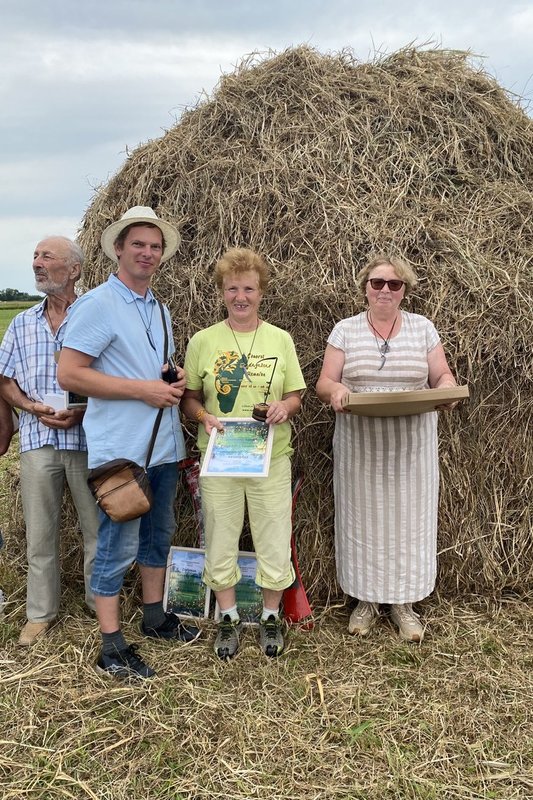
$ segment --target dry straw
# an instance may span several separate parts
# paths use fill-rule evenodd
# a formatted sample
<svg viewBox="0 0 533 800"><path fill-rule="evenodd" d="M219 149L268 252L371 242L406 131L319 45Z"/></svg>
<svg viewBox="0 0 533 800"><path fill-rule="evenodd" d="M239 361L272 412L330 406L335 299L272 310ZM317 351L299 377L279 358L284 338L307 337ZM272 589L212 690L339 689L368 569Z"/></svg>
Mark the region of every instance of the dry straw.
<svg viewBox="0 0 533 800"><path fill-rule="evenodd" d="M246 629L238 657L226 665L212 653L213 627L210 622L203 638L190 647L139 639L137 619L126 619L125 632L157 670L159 677L142 685L111 681L96 674L93 666L98 648L95 627L81 612L63 618L30 652L12 645L19 629L10 616L0 631L0 668L3 691L0 695L0 795L3 800L224 800L483 800L525 800L533 794L531 763L532 706L530 606L517 600L495 603L489 598L454 605L438 597L424 607L431 637L421 648L400 642L388 621L381 621L368 639L355 639L346 633L346 612L330 609L320 618L312 634L294 630L288 636L285 656L275 661L259 657L256 631Z"/></svg>
<svg viewBox="0 0 533 800"><path fill-rule="evenodd" d="M434 320L459 381L470 385L471 402L453 415L441 416L440 586L443 591L500 592L505 586L520 590L530 585L533 574L531 503L533 450L531 446L533 285L533 124L518 103L463 52L409 49L362 64L348 51L329 56L301 46L276 56L252 56L221 80L213 95L185 114L164 136L132 151L119 173L99 191L84 218L80 240L88 255L87 286L106 279L111 265L98 246L102 229L132 205L148 205L181 228L182 246L156 279L156 290L170 305L178 351L183 353L190 335L222 316L211 270L216 259L230 245L248 245L263 253L273 265L273 278L263 309L266 319L292 332L309 387L301 417L295 422L295 468L308 476L296 518L299 552L312 596L323 602L338 592L333 561L331 463L332 413L319 402L314 392L326 339L335 322L359 310L354 291L355 274L374 250L401 253L413 264L420 280L410 308Z"/></svg>
<svg viewBox="0 0 533 800"><path fill-rule="evenodd" d="M116 177L98 193L85 218L81 238L88 255L87 284L106 279L110 265L99 249L100 231L133 204L149 205L181 226L182 248L157 279L157 290L171 305L178 348L183 352L189 335L222 314L211 275L215 259L229 244L249 244L266 254L275 269L264 316L293 332L310 389L296 427L295 468L307 472L296 521L301 560L315 600L323 603L337 595L332 557L331 415L313 393L327 335L337 320L355 311L354 276L372 250L392 249L409 257L421 279L411 307L435 320L459 378L471 385L472 401L459 412L441 418L440 591L423 606L429 633L422 648L403 644L386 621L362 641L346 635L347 609L319 609L314 632L292 630L282 659L260 659L255 633L247 629L238 658L227 666L212 655L213 623L192 648L140 639L135 570L127 575L123 611L126 635L157 670L159 678L140 686L111 683L93 672L100 641L95 624L83 613L79 536L71 504L66 503L62 546L67 578L61 617L48 636L29 651L16 647L25 589L24 543L16 466L3 467L0 497L11 524L0 566L0 583L10 600L0 635L0 795L7 800L119 800L136 797L182 800L252 799L295 800L473 800L490 797L523 800L533 795L531 760L533 689L531 678L531 597L492 599L505 585L524 590L532 580L531 520L532 304L533 135L531 121L497 84L459 53L407 51L364 65L347 53L325 57L305 47L265 59L253 58L223 80L211 99L189 112L167 135L136 150ZM180 543L194 544L191 506L184 500L177 504ZM488 596L458 601L454 594L473 589Z"/></svg>

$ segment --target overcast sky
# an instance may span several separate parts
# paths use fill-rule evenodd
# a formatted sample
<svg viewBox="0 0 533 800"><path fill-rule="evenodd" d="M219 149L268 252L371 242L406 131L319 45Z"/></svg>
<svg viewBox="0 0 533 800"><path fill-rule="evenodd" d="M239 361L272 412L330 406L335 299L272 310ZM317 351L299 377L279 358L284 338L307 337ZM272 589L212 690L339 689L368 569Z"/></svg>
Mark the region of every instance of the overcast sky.
<svg viewBox="0 0 533 800"><path fill-rule="evenodd" d="M203 92L211 94L222 73L231 71L241 58L252 51L276 51L306 43L324 52L350 47L361 61L372 59L375 52L387 54L411 43L422 45L429 41L446 48L467 50L484 57L483 66L503 86L524 99L529 114L533 105L533 3L498 0L428 0L419 3L412 0L218 0L104 0L0 0L1 17L0 42L0 231L3 246L0 262L0 289L8 287L33 292L32 254L36 243L48 234L74 235L98 185L104 184L123 165L126 150L158 137L175 124L184 108L194 106Z"/></svg>

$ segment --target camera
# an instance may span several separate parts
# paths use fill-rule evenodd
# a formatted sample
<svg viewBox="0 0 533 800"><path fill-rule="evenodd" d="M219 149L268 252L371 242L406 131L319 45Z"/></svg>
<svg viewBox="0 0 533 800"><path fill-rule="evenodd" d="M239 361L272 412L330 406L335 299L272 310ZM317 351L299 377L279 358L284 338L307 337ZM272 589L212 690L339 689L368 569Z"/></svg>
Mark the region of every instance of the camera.
<svg viewBox="0 0 533 800"><path fill-rule="evenodd" d="M169 356L167 361L168 367L167 371L161 373L161 376L164 381L170 384L177 382L179 378L178 377L177 366L175 361L173 357Z"/></svg>

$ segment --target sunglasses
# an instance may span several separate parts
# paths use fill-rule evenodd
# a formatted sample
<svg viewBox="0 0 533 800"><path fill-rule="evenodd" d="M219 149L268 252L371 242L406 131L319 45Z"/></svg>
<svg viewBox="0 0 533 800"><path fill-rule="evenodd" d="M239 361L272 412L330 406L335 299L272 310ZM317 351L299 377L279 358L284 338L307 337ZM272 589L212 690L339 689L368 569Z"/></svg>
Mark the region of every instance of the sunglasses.
<svg viewBox="0 0 533 800"><path fill-rule="evenodd" d="M377 290L382 290L386 283L391 292L395 292L399 291L405 285L405 281L399 279L395 279L387 280L379 278L374 278L367 280L371 285L372 289Z"/></svg>

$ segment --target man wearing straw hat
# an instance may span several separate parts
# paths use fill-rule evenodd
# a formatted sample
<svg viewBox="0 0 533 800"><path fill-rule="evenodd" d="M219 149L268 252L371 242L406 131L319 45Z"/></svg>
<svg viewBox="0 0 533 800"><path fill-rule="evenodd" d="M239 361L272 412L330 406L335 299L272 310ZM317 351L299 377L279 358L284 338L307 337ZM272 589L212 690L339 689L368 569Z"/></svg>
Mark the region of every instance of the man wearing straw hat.
<svg viewBox="0 0 533 800"><path fill-rule="evenodd" d="M68 310L76 300L75 285L80 276L84 258L82 251L76 243L62 236L49 236L38 243L33 254L33 267L36 289L46 295L43 301L16 315L9 325L0 347L0 393L9 405L21 409L19 438L21 494L26 531L28 568L26 596L27 621L20 634L19 645L31 646L47 632L58 613L60 601L60 557L59 553L61 505L65 480L69 486L82 528L84 544L85 599L90 608L95 608L89 584L95 550L98 521L92 497L87 485L87 446L82 426L83 408L67 409L57 379L57 356L64 340Z"/></svg>
<svg viewBox="0 0 533 800"><path fill-rule="evenodd" d="M164 409L148 470L153 496L152 510L140 518L126 522L114 522L101 511L96 556L91 584L102 637L102 649L96 669L103 674L129 678L150 678L156 672L140 658L135 645L128 645L121 630L119 597L125 573L135 560L140 567L143 599L142 634L154 638L192 642L200 633L196 627L183 625L177 616L163 611L163 598L165 570L175 523L173 508L178 476L177 462L185 456L185 450L178 409L185 383L184 371L178 368L178 380L170 384L162 379L166 326L171 356L174 349L168 310L162 312L150 288L151 279L161 264L174 255L179 243L179 234L172 225L158 218L152 208L136 206L124 213L120 220L108 226L102 234L101 244L106 255L119 266L105 283L81 297L71 317L59 365L59 379L64 387L89 397L84 426L87 435L90 467L94 468L116 458L126 458L144 465L158 409Z"/></svg>

